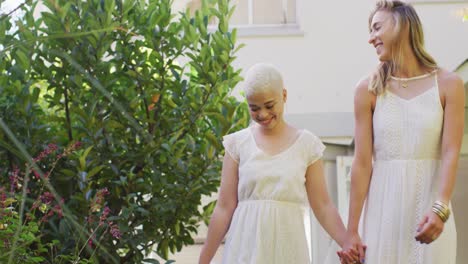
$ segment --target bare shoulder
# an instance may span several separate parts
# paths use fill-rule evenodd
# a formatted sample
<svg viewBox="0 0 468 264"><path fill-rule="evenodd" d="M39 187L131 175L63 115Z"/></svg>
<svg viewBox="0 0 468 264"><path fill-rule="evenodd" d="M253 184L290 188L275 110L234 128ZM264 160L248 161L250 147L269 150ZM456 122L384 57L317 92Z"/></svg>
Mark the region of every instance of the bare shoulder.
<svg viewBox="0 0 468 264"><path fill-rule="evenodd" d="M356 86L356 90L364 90L368 91L369 81L370 83L369 77L365 77L361 79L357 82Z"/></svg>
<svg viewBox="0 0 468 264"><path fill-rule="evenodd" d="M438 72L438 77L439 89L446 94L458 93L462 93L464 92L463 81L456 73L441 68Z"/></svg>
<svg viewBox="0 0 468 264"><path fill-rule="evenodd" d="M369 91L369 82L370 82L368 77L361 79L357 84L355 88L355 94L354 101L356 105L367 106L373 106L375 102L376 95L373 92Z"/></svg>

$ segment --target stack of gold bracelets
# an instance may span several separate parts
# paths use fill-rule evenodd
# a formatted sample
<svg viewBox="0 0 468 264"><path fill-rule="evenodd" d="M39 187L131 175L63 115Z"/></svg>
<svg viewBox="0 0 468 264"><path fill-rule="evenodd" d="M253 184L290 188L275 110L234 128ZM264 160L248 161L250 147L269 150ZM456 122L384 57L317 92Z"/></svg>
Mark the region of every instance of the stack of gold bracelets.
<svg viewBox="0 0 468 264"><path fill-rule="evenodd" d="M432 207L432 211L439 216L441 220L445 223L448 219L450 215L450 210L448 206L444 203L440 201L436 201L433 205Z"/></svg>

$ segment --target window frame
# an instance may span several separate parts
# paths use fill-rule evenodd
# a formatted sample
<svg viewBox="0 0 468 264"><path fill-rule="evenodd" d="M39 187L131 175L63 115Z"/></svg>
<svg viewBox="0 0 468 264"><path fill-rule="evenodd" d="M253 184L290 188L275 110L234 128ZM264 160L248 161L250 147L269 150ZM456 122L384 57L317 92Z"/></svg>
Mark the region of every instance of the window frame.
<svg viewBox="0 0 468 264"><path fill-rule="evenodd" d="M265 36L303 36L304 34L303 30L301 29L299 16L300 4L301 0L295 0L295 23L269 24L254 24L253 21L255 15L253 8L253 0L240 0L243 1L248 1L248 24L229 24L229 30L236 28L238 36L246 37ZM215 24L208 27L212 30L216 28Z"/></svg>

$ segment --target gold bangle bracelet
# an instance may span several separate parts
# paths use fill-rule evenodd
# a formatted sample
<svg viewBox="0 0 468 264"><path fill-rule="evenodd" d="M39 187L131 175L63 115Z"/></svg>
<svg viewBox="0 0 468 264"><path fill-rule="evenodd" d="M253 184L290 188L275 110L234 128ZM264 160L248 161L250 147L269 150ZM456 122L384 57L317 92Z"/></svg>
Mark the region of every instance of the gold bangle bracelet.
<svg viewBox="0 0 468 264"><path fill-rule="evenodd" d="M445 223L448 219L450 215L450 210L448 206L444 203L440 201L435 201L432 207L432 211L439 216L441 220Z"/></svg>
<svg viewBox="0 0 468 264"><path fill-rule="evenodd" d="M436 206L440 207L440 209L447 215L447 219L450 215L450 210L449 206L444 203L440 201L437 201L433 204Z"/></svg>
<svg viewBox="0 0 468 264"><path fill-rule="evenodd" d="M450 211L449 210L445 208L441 208L440 206L436 205L435 205L432 207L436 209L448 217L450 213Z"/></svg>
<svg viewBox="0 0 468 264"><path fill-rule="evenodd" d="M433 203L439 205L444 208L449 209L448 205L439 200L438 200Z"/></svg>
<svg viewBox="0 0 468 264"><path fill-rule="evenodd" d="M434 210L434 207L432 211L442 220L442 222L446 223L445 222L447 221L447 217L440 212L441 211Z"/></svg>
<svg viewBox="0 0 468 264"><path fill-rule="evenodd" d="M433 205L433 209L434 208L438 210L446 215L450 214L449 213L449 210L447 208L443 208L438 205Z"/></svg>
<svg viewBox="0 0 468 264"><path fill-rule="evenodd" d="M433 207L432 210L434 213L438 215L443 222L445 222L448 218L448 216L437 208L435 207Z"/></svg>

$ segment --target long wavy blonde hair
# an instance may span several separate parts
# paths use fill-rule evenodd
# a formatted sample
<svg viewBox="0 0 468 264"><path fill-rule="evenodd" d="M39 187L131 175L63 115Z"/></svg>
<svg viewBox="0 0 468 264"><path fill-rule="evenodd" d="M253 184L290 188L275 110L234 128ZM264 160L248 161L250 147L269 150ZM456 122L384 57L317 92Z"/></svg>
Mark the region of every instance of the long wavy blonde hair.
<svg viewBox="0 0 468 264"><path fill-rule="evenodd" d="M424 49L424 36L421 22L413 6L402 1L382 0L377 2L375 8L371 13L369 17L369 28L370 30L373 17L379 11L386 11L392 14L394 22L394 29L397 35L397 40L391 48L391 53L392 59L389 61L385 61L381 62L374 73L370 75L369 90L375 94L380 94L387 88L390 77L395 73L397 65L401 65L404 63L404 59L402 55L402 34L404 33L404 29L408 28L410 44L413 52L421 65L428 68L438 68L437 64L431 55Z"/></svg>

